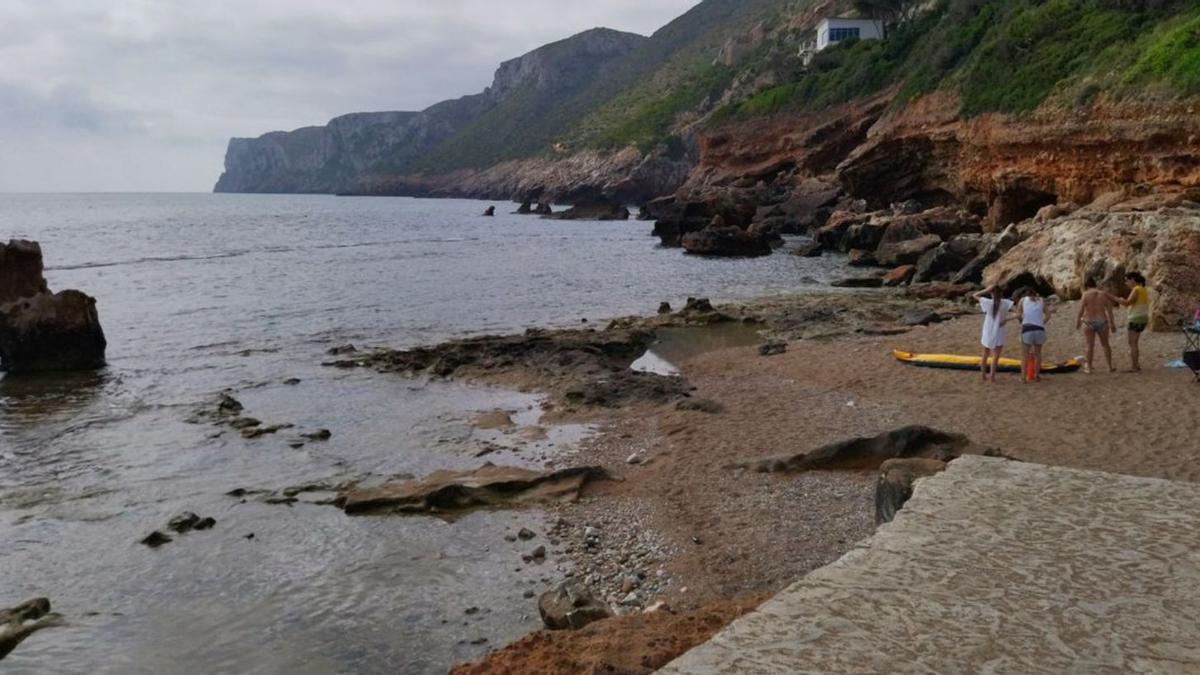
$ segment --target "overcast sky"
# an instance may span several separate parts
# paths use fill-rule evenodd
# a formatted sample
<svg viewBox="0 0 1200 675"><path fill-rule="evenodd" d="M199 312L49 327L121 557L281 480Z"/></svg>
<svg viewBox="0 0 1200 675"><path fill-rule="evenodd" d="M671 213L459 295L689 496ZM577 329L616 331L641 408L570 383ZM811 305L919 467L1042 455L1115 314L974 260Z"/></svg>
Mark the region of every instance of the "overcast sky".
<svg viewBox="0 0 1200 675"><path fill-rule="evenodd" d="M697 0L0 0L0 191L209 191L220 173L227 138L322 123L335 115L356 111L421 109L437 101L483 90L499 62L583 30L600 26L648 34L694 5Z"/></svg>

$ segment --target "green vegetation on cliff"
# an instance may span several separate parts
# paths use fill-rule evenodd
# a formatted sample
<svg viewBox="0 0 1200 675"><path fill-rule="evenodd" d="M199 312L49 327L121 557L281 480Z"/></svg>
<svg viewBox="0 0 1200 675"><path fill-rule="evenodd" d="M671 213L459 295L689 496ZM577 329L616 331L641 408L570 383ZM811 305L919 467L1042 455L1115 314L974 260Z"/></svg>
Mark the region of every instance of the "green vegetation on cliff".
<svg viewBox="0 0 1200 675"><path fill-rule="evenodd" d="M818 54L808 71L721 111L718 120L786 111L819 108L875 93L893 85L899 88L901 102L944 87L960 93L964 115L992 112L1020 113L1031 111L1049 100L1084 104L1102 92L1117 97L1150 91L1162 96L1200 94L1200 9L1188 0L942 0L926 13L892 30L886 41L848 41Z"/></svg>

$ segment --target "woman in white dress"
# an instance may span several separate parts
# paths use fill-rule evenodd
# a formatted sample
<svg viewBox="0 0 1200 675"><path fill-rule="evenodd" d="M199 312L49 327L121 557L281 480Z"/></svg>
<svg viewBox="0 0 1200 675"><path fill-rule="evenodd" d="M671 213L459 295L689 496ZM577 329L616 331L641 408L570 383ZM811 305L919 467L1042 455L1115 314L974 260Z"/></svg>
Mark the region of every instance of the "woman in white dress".
<svg viewBox="0 0 1200 675"><path fill-rule="evenodd" d="M983 348L981 363L981 376L984 381L995 382L998 363L1001 358L1005 341L1008 316L1014 305L1013 301L1004 298L1001 290L997 286L977 293L974 297L979 303L984 315L981 342ZM989 357L991 361L989 373Z"/></svg>

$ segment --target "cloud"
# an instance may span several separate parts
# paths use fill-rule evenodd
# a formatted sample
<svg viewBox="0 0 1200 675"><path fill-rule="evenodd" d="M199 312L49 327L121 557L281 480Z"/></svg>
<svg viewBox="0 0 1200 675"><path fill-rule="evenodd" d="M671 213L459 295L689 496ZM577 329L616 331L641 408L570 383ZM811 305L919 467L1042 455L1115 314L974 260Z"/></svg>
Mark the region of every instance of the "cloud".
<svg viewBox="0 0 1200 675"><path fill-rule="evenodd" d="M0 191L76 189L209 189L220 171L226 139L321 123L341 113L369 110L421 109L438 101L480 91L487 86L498 63L544 44L599 25L648 34L690 7L697 0L610 0L606 2L467 0L226 0L162 2L154 0L8 0L0 4ZM19 170L36 164L40 171Z"/></svg>

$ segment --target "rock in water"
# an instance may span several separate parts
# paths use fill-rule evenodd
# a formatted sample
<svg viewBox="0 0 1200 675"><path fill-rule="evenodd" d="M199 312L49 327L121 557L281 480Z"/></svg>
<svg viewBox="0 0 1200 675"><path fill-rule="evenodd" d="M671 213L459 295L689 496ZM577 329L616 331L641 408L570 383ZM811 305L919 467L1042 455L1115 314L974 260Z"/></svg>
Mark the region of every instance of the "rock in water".
<svg viewBox="0 0 1200 675"><path fill-rule="evenodd" d="M575 581L567 581L556 589L545 593L539 599L539 612L546 627L552 630L579 629L593 622L612 617L613 613L609 607L597 599L580 584Z"/></svg>
<svg viewBox="0 0 1200 675"><path fill-rule="evenodd" d="M53 625L61 618L51 611L50 601L46 598L35 598L14 607L0 609L0 659L4 658L22 641L37 630Z"/></svg>
<svg viewBox="0 0 1200 675"><path fill-rule="evenodd" d="M486 217L493 217L495 214L495 206L489 206L482 215Z"/></svg>
<svg viewBox="0 0 1200 675"><path fill-rule="evenodd" d="M608 473L599 467L578 467L543 473L520 468L497 466L489 463L473 471L437 471L422 480L392 481L372 488L352 488L339 494L337 504L350 514L374 511L391 511L405 513L421 513L458 511L472 508L534 502L574 500L586 481L608 479Z"/></svg>
<svg viewBox="0 0 1200 675"><path fill-rule="evenodd" d="M763 234L751 233L738 227L728 226L711 226L698 232L694 232L683 235L681 242L685 252L696 255L730 257L751 257L768 255L773 251L769 241Z"/></svg>
<svg viewBox="0 0 1200 675"><path fill-rule="evenodd" d="M90 370L105 366L106 341L99 322L95 299L77 290L67 290L51 294L42 275L43 264L40 247L36 242L13 240L0 249L0 370L13 373L43 371Z"/></svg>

